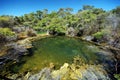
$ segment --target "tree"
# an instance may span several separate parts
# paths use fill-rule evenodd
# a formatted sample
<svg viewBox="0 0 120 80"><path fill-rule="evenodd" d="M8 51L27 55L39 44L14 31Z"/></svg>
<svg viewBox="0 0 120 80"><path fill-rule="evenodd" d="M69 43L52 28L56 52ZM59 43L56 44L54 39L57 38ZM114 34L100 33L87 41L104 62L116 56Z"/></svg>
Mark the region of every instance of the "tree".
<svg viewBox="0 0 120 80"><path fill-rule="evenodd" d="M43 11L43 18L45 18L47 16L48 12L47 8L46 10L45 8Z"/></svg>
<svg viewBox="0 0 120 80"><path fill-rule="evenodd" d="M65 8L66 12L68 15L72 13L71 12L74 10L71 8L66 8L66 10Z"/></svg>
<svg viewBox="0 0 120 80"><path fill-rule="evenodd" d="M35 15L32 11L32 13L29 13L28 16L29 21L31 21L35 19Z"/></svg>
<svg viewBox="0 0 120 80"><path fill-rule="evenodd" d="M120 16L120 6L117 6L116 8L111 11L116 14L118 15L116 16Z"/></svg>
<svg viewBox="0 0 120 80"><path fill-rule="evenodd" d="M20 18L16 16L15 15L14 21L15 19L15 25L19 25L21 22Z"/></svg>
<svg viewBox="0 0 120 80"><path fill-rule="evenodd" d="M93 6L87 5L83 5L83 10L91 10L95 7Z"/></svg>
<svg viewBox="0 0 120 80"><path fill-rule="evenodd" d="M40 19L41 21L42 17L43 12L39 10L37 11L36 12L36 16L39 21Z"/></svg>
<svg viewBox="0 0 120 80"><path fill-rule="evenodd" d="M62 18L66 17L65 16L65 13L64 8L60 8L58 12L58 16Z"/></svg>
<svg viewBox="0 0 120 80"><path fill-rule="evenodd" d="M29 19L27 14L24 14L23 19L25 22L29 21Z"/></svg>
<svg viewBox="0 0 120 80"><path fill-rule="evenodd" d="M7 27L11 28L14 24L14 18L12 16L8 16L4 15L5 16L0 16L0 27Z"/></svg>

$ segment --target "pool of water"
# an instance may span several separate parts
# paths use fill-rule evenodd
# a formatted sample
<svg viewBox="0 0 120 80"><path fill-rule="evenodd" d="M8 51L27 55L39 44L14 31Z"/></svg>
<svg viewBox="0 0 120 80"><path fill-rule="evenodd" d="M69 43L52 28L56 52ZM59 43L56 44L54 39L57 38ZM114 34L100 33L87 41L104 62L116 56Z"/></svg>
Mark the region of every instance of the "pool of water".
<svg viewBox="0 0 120 80"><path fill-rule="evenodd" d="M73 61L73 59L74 57L79 55L83 60L86 63L95 63L95 62L97 59L96 53L98 50L99 49L95 46L87 42L81 40L77 38L63 37L58 36L56 37L51 37L40 39L36 41L33 42L33 47L32 52L33 50L32 54L33 53L32 55L23 57L22 62L12 67L12 71L16 72L20 72L21 74L21 72L30 71L38 71L45 67L50 67L48 66L52 63L56 66L56 70L58 68L66 62L71 64Z"/></svg>

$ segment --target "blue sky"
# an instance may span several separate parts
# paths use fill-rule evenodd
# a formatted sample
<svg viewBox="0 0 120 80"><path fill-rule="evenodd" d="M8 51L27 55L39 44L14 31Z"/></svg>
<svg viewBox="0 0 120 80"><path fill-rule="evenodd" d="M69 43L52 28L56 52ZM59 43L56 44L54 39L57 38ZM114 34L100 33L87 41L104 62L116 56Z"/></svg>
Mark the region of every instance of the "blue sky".
<svg viewBox="0 0 120 80"><path fill-rule="evenodd" d="M98 8L103 8L105 10L110 10L116 7L116 6L120 6L120 0L0 0L0 15L9 15L20 16L27 13L34 12L37 10L49 9L47 10L51 11L55 11L59 9L60 8L65 8L69 7L74 9L74 12L76 12L80 9L81 9L83 5L92 5Z"/></svg>

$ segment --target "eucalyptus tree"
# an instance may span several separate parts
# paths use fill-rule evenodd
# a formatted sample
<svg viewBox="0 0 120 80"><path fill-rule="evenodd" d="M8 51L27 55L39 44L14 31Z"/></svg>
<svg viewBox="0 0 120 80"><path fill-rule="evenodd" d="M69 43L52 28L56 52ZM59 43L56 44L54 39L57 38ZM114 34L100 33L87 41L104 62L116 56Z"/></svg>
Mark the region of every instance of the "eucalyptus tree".
<svg viewBox="0 0 120 80"><path fill-rule="evenodd" d="M17 25L21 23L20 18L16 16L15 16L14 20L16 21L13 23Z"/></svg>
<svg viewBox="0 0 120 80"><path fill-rule="evenodd" d="M35 19L35 14L36 13L32 12L28 14L27 13L29 21L31 21Z"/></svg>
<svg viewBox="0 0 120 80"><path fill-rule="evenodd" d="M64 8L60 8L58 12L58 16L62 18L66 17L65 16L65 9Z"/></svg>
<svg viewBox="0 0 120 80"><path fill-rule="evenodd" d="M74 10L71 8L66 8L65 10L67 14L68 15L73 13L70 13Z"/></svg>
<svg viewBox="0 0 120 80"><path fill-rule="evenodd" d="M42 17L43 12L39 10L37 11L36 12L36 17L39 21L40 19L41 21Z"/></svg>
<svg viewBox="0 0 120 80"><path fill-rule="evenodd" d="M87 5L83 5L83 10L91 10L95 7L93 6Z"/></svg>
<svg viewBox="0 0 120 80"><path fill-rule="evenodd" d="M29 21L29 19L27 14L24 14L23 19L25 22Z"/></svg>
<svg viewBox="0 0 120 80"><path fill-rule="evenodd" d="M42 16L43 14L43 18L47 17L48 11L49 10L45 9L41 12L43 13Z"/></svg>
<svg viewBox="0 0 120 80"><path fill-rule="evenodd" d="M116 8L111 11L116 14L118 15L116 16L120 16L120 6L117 6Z"/></svg>

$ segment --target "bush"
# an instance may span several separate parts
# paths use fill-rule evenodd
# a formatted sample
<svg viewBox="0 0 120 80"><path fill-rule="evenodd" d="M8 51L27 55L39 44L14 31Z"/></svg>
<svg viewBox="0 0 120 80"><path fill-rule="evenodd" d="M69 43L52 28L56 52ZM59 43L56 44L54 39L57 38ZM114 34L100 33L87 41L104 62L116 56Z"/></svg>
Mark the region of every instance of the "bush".
<svg viewBox="0 0 120 80"><path fill-rule="evenodd" d="M120 80L120 74L115 74L114 77L118 80Z"/></svg>
<svg viewBox="0 0 120 80"><path fill-rule="evenodd" d="M111 37L111 31L109 29L106 29L102 30L91 35L94 37L92 41L106 43L104 42L109 42L109 41Z"/></svg>
<svg viewBox="0 0 120 80"><path fill-rule="evenodd" d="M108 34L106 33L110 33L106 30L103 30L94 34L93 35L95 38L100 39L102 38L106 35Z"/></svg>
<svg viewBox="0 0 120 80"><path fill-rule="evenodd" d="M6 28L0 28L0 35L7 36L14 36L15 34L16 33L11 30L12 29Z"/></svg>
<svg viewBox="0 0 120 80"><path fill-rule="evenodd" d="M102 32L98 32L92 35L94 36L94 37L98 39L101 39L103 37L104 33Z"/></svg>
<svg viewBox="0 0 120 80"><path fill-rule="evenodd" d="M14 17L6 16L0 16L0 27L7 27L11 28L11 25L12 27L14 23L13 18Z"/></svg>
<svg viewBox="0 0 120 80"><path fill-rule="evenodd" d="M0 28L0 42L7 41L15 40L16 39L15 34L16 33L11 30L12 29L6 28Z"/></svg>

